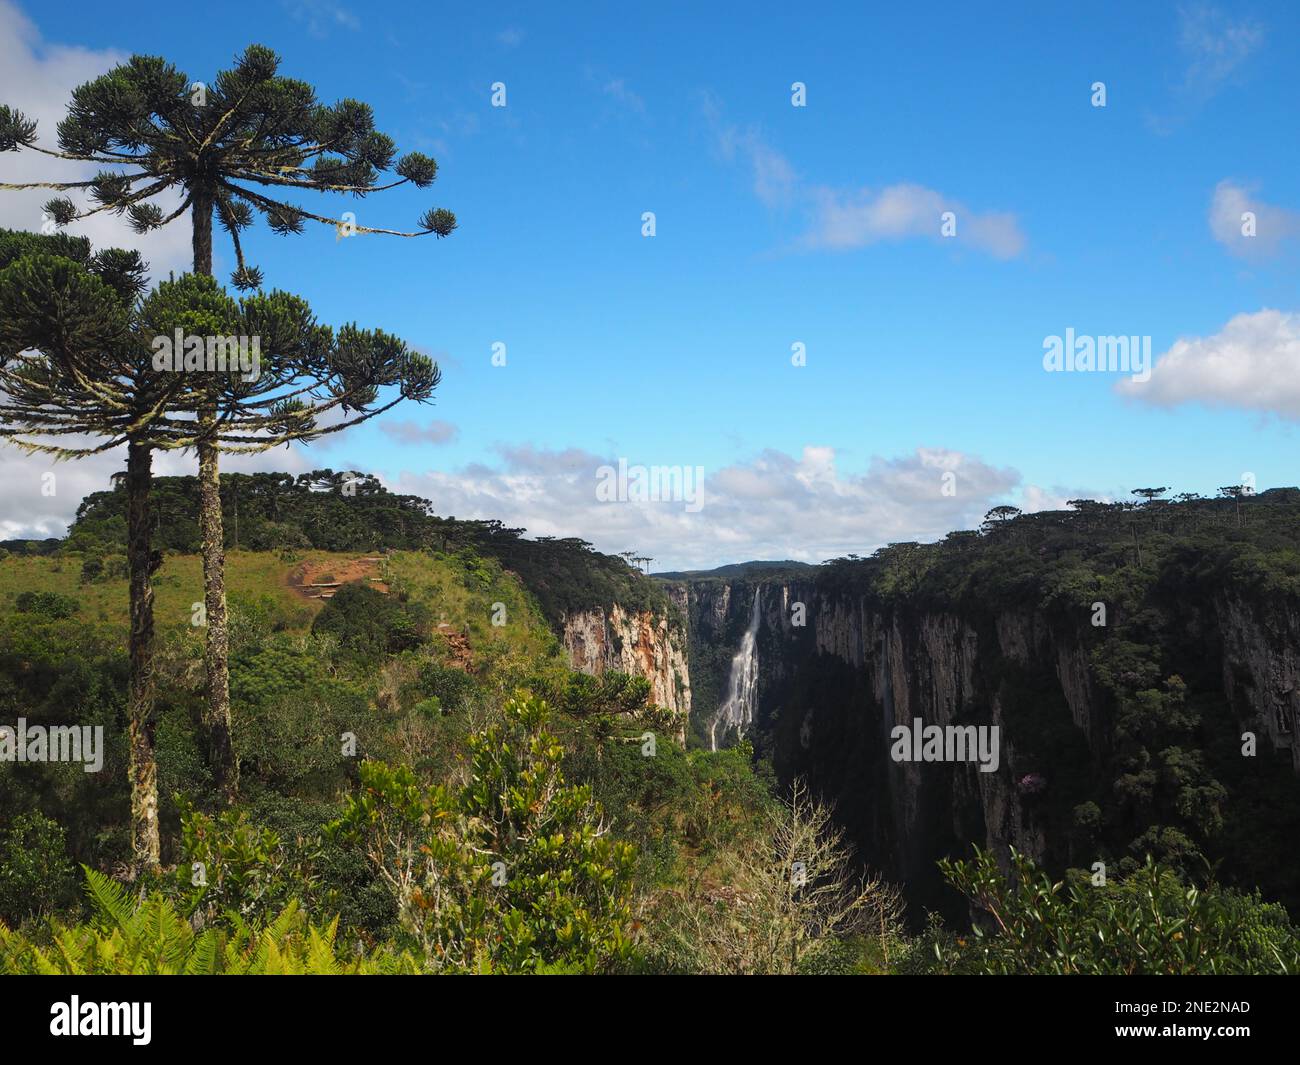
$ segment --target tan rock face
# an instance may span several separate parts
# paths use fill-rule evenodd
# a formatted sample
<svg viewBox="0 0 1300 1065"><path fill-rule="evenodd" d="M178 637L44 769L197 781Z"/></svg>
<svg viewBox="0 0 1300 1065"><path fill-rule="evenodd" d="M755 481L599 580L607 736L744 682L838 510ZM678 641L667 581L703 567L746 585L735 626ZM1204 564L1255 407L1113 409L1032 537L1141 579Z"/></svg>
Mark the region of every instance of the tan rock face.
<svg viewBox="0 0 1300 1065"><path fill-rule="evenodd" d="M650 680L653 702L675 713L680 721L679 732L683 736L691 708L690 679L685 635L666 618L649 611L629 612L616 603L611 609L599 608L566 616L563 622L562 640L573 668L595 676L614 670Z"/></svg>

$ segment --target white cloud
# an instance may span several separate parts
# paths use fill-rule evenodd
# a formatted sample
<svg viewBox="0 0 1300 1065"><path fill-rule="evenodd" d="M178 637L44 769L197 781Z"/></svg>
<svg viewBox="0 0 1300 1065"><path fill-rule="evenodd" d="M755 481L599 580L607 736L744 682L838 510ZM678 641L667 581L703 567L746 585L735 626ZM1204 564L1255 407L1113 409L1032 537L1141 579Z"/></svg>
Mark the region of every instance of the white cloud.
<svg viewBox="0 0 1300 1065"><path fill-rule="evenodd" d="M597 497L598 468L619 460L577 448L554 450L525 445L499 446L497 465L473 463L453 471L382 473L364 464L339 460L323 463L299 445L251 456L222 456L224 472L286 471L297 474L323 466L373 471L392 490L429 498L440 515L498 520L528 529L528 535L578 536L609 553L634 548L656 559L655 569L702 568L752 558L788 558L816 562L850 552L865 554L886 543L902 540L934 541L956 528L975 528L990 507L1011 498L1021 483L1018 471L990 466L972 455L928 447L896 458L873 458L863 473L839 471L834 447L806 446L796 457L774 449L715 471L705 471L702 509L691 513L683 502L601 502ZM108 488L111 475L125 468L124 448L78 461L55 463L47 456L24 456L13 446L0 445L0 479L7 491L0 539L63 536L84 495ZM195 474L197 462L192 454L155 454L155 476ZM42 473L55 472L57 492L51 499L42 494ZM944 494L945 473L952 473L952 494ZM1026 490L1026 509L1040 509L1030 505L1032 487Z"/></svg>
<svg viewBox="0 0 1300 1065"><path fill-rule="evenodd" d="M0 100L38 122L39 145L57 151L56 125L65 115L73 87L95 78L129 57L116 50L93 50L44 42L37 28L10 0L0 0ZM95 247L117 246L138 249L150 264L154 278L165 277L169 271L188 269L192 261L189 218L180 218L158 231L142 236L135 234L120 218L106 212L68 226L66 232L89 238ZM98 170L99 166L54 159L30 150L0 154L0 165L6 184L86 180ZM0 191L0 227L40 232L44 202L63 193L47 189ZM158 197L155 202L166 214L175 209L180 198ZM88 201L76 190L67 195L80 205Z"/></svg>
<svg viewBox="0 0 1300 1065"><path fill-rule="evenodd" d="M858 248L879 242L912 239L950 240L955 244L972 246L1001 259L1014 258L1024 250L1025 240L1014 214L994 212L975 212L939 192L919 185L905 183L888 186L874 193L865 189L850 193L824 188L812 191L816 207L813 226L802 241L808 247L844 250ZM949 239L941 236L942 216L949 211L954 215L955 235Z"/></svg>
<svg viewBox="0 0 1300 1065"><path fill-rule="evenodd" d="M770 449L749 460L705 473L702 509L692 514L683 502L601 502L596 495L599 467L618 464L618 459L577 449L555 451L523 446L499 449L503 461L497 468L476 464L451 472L403 472L389 483L393 489L433 499L439 513L465 518L493 518L528 529L529 535L579 536L607 553L635 549L654 558L656 569L699 568L749 558L790 558L815 562L852 551L862 554L890 541L938 539L954 528L975 527L989 507L1005 499L1021 480L1016 470L993 468L975 457L942 449L923 449L894 459L874 458L864 473L839 472L833 447L808 446L797 457ZM944 495L944 473L952 472L955 494Z"/></svg>
<svg viewBox="0 0 1300 1065"><path fill-rule="evenodd" d="M1109 502L1116 498L1116 492L1100 492L1094 489L1071 489L1056 485L1049 488L1031 484L1026 484L1021 491L1019 507L1026 513L1069 510L1068 501L1072 499L1089 499Z"/></svg>
<svg viewBox="0 0 1300 1065"><path fill-rule="evenodd" d="M1300 420L1300 315L1265 308L1257 312L1237 314L1217 333L1208 337L1180 338L1169 350L1157 358L1149 381L1123 380L1115 386L1121 394L1159 406L1170 407L1193 402L1271 414L1290 420Z"/></svg>
<svg viewBox="0 0 1300 1065"><path fill-rule="evenodd" d="M525 30L512 26L503 30L496 35L497 42L506 48L511 49L519 46L523 41L525 37Z"/></svg>
<svg viewBox="0 0 1300 1065"><path fill-rule="evenodd" d="M1244 258L1265 257L1277 253L1283 244L1300 235L1300 213L1263 202L1253 197L1249 188L1225 179L1216 186L1209 213L1208 221L1212 235L1233 254ZM1249 212L1254 215L1255 236L1248 236L1243 233L1243 215Z"/></svg>

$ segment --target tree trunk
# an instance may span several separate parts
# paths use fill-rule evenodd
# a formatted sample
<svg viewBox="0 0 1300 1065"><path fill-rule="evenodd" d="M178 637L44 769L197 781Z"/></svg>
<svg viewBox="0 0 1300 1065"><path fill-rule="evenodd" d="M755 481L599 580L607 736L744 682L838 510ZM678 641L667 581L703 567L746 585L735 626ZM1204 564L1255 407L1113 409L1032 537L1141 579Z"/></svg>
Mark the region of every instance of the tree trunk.
<svg viewBox="0 0 1300 1065"><path fill-rule="evenodd" d="M238 793L238 765L232 749L228 659L229 645L226 598L224 586L224 535L220 495L218 451L210 439L202 439L198 447L199 463L200 518L205 595L206 625L205 661L207 680L205 723L209 744L209 760L218 792L223 802L232 804ZM211 408L203 412L202 421L215 425L215 411Z"/></svg>
<svg viewBox="0 0 1300 1065"><path fill-rule="evenodd" d="M128 505L128 547L130 623L129 648L130 667L128 709L129 763L131 809L132 876L160 866L160 849L153 712L154 694L152 651L154 629L149 506L151 487L151 450L145 443L131 442L128 447L127 485Z"/></svg>
<svg viewBox="0 0 1300 1065"><path fill-rule="evenodd" d="M233 803L238 791L238 765L232 750L228 651L229 645L224 576L224 534L220 497L218 450L210 439L203 439L198 446L199 466L200 514L206 614L205 665L207 680L205 723L208 740L210 765L218 792L224 802ZM192 251L194 273L212 276L212 226L213 198L210 190L196 188L193 193L192 215L193 225ZM207 408L200 417L215 426L215 408Z"/></svg>
<svg viewBox="0 0 1300 1065"><path fill-rule="evenodd" d="M192 191L192 239L193 273L212 276L212 228L213 198L210 191L196 188Z"/></svg>

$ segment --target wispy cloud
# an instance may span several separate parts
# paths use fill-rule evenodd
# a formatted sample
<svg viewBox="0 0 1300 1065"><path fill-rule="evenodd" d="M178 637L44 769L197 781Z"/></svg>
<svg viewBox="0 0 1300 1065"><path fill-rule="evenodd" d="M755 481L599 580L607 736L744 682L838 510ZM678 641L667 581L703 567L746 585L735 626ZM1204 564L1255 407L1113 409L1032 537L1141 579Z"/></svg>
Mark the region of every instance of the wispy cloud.
<svg viewBox="0 0 1300 1065"><path fill-rule="evenodd" d="M1209 211L1208 222L1213 237L1235 255L1244 258L1265 258L1277 254L1288 243L1300 236L1300 212L1267 203L1254 196L1252 189L1230 180L1223 180L1216 186Z"/></svg>
<svg viewBox="0 0 1300 1065"><path fill-rule="evenodd" d="M293 18L304 24L311 35L317 37L327 37L332 29L360 30L361 25L359 18L350 10L334 0L283 0L284 5Z"/></svg>
<svg viewBox="0 0 1300 1065"><path fill-rule="evenodd" d="M626 107L639 113L645 113L645 104L643 99L629 88L624 78L615 78L609 80L602 85L601 90L605 95Z"/></svg>
<svg viewBox="0 0 1300 1065"><path fill-rule="evenodd" d="M452 442L458 435L459 429L451 423L440 420L434 420L427 422L418 422L410 420L391 420L379 422L381 431L391 439L404 444L431 444L438 445Z"/></svg>
<svg viewBox="0 0 1300 1065"><path fill-rule="evenodd" d="M1180 72L1172 87L1171 97L1160 111L1148 111L1145 116L1146 125L1159 136L1169 135L1223 88L1241 77L1249 59L1263 47L1266 41L1266 33L1262 24L1250 18L1232 16L1207 2L1182 6L1178 10L1175 37L1176 54Z"/></svg>
<svg viewBox="0 0 1300 1065"><path fill-rule="evenodd" d="M752 173L754 194L766 205L772 207L789 205L794 199L800 184L794 168L784 156L767 144L756 129L740 130L734 127L724 127L718 131L718 148L724 159L731 161L740 158L748 165Z"/></svg>
<svg viewBox="0 0 1300 1065"><path fill-rule="evenodd" d="M506 48L511 49L519 47L525 38L525 31L517 26L511 26L499 32L496 36L497 43Z"/></svg>
<svg viewBox="0 0 1300 1065"><path fill-rule="evenodd" d="M1015 215L1003 212L977 212L935 190L917 184L893 184L877 191L865 189L851 193L825 188L814 189L812 193L816 207L813 226L801 242L807 247L843 250L863 247L874 243L915 239L944 240L941 230L943 217L950 214L954 243L976 248L1000 259L1014 258L1024 250L1026 242Z"/></svg>
<svg viewBox="0 0 1300 1065"><path fill-rule="evenodd" d="M1179 47L1186 60L1184 87L1194 93L1206 96L1212 95L1239 70L1246 60L1262 46L1266 37L1262 25L1252 19L1232 17L1217 7L1204 3L1181 7L1179 11Z"/></svg>
<svg viewBox="0 0 1300 1065"><path fill-rule="evenodd" d="M902 182L875 189L846 189L808 183L785 155L771 145L757 127L742 128L723 121L721 104L713 94L705 94L703 112L713 134L716 151L722 160L748 167L755 196L767 207L798 210L806 216L808 226L793 246L807 250L851 250L882 242L924 239L977 249L1002 260L1021 255L1027 242L1014 213L972 210L958 199L918 184ZM945 234L945 214L950 228Z"/></svg>

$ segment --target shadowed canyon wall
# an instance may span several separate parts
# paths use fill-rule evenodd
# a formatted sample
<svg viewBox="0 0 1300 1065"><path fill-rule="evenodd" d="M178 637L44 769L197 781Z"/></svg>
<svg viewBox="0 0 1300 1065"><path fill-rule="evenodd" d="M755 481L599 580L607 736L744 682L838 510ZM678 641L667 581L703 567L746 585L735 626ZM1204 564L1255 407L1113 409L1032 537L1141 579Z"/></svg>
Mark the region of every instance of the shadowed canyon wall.
<svg viewBox="0 0 1300 1065"><path fill-rule="evenodd" d="M1115 691L1159 686L1172 674L1180 676L1197 723L1185 742L1226 788L1227 822L1201 842L1210 858L1227 858L1225 871L1295 907L1296 871L1267 869L1266 852L1300 827L1295 810L1297 748L1291 744L1300 692L1300 610L1291 599L1251 599L1217 587L1174 611L1153 594L1149 607L1160 611L1159 680L1137 679L1145 660L1126 672L1133 627L1142 632L1143 618L1111 616L1106 627L1093 626L1088 610L1007 609L988 604L919 604L843 587L825 575L797 580L694 580L674 587L686 605L695 693L692 735L705 744L713 716L726 697L729 669L759 593L757 714L748 736L784 782L801 775L829 802L866 863L904 886L912 902L947 910L952 906L934 863L944 856L968 856L971 844L1019 849L1054 870L1139 859L1142 846L1174 838L1141 803L1158 804L1160 788L1180 788L1169 801L1176 807L1211 789L1198 778L1176 778L1172 744L1148 773L1132 771L1131 737L1115 730L1131 699ZM999 726L1000 764L995 772L982 772L976 763L894 761L890 729L918 718L928 725ZM1152 794L1130 802L1131 776L1143 782L1153 775ZM1259 738L1256 758L1241 758L1241 734L1249 730ZM1265 857L1257 869L1250 864L1252 845Z"/></svg>

